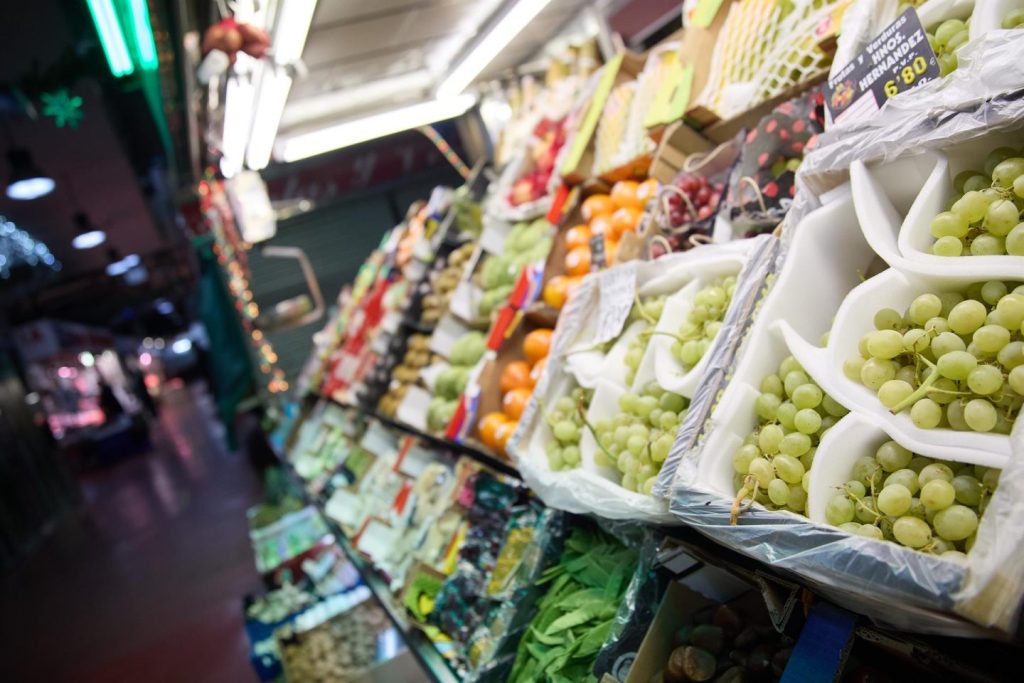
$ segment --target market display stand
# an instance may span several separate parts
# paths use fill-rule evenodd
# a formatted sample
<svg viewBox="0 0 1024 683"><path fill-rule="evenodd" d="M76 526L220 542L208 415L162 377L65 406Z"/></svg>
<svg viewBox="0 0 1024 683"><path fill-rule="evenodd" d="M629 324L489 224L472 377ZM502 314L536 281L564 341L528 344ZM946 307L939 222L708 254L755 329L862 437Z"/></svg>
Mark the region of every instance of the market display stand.
<svg viewBox="0 0 1024 683"><path fill-rule="evenodd" d="M520 475L513 465L469 444L457 442L422 431L412 426L381 414L376 410L357 404L350 404L329 399L334 403L342 408L355 410L370 418L374 419L387 426L412 436L435 448L466 456L499 473L519 479Z"/></svg>
<svg viewBox="0 0 1024 683"><path fill-rule="evenodd" d="M460 680L445 660L423 632L410 626L399 608L393 602L387 583L377 572L357 551L352 548L340 526L323 512L324 500L311 494L288 460L280 450L272 444L269 444L283 469L296 488L301 492L306 503L317 510L352 566L357 570L366 586L386 614L425 673L436 683L456 683Z"/></svg>

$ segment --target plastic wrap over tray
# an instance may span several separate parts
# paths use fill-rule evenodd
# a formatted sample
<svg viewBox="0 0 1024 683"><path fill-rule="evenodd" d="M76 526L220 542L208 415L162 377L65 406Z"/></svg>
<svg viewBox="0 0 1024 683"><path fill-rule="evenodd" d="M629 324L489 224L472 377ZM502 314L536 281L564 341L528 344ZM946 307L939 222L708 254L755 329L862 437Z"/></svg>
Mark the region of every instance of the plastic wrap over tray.
<svg viewBox="0 0 1024 683"><path fill-rule="evenodd" d="M818 146L806 155L798 173L810 190L819 195L847 180L849 167L854 160L869 162L888 161L911 152L918 153L972 139L1014 124L1024 118L1024 61L1020 57L1024 52L1024 31L992 31L965 45L957 53L959 67L946 77L925 84L890 99L879 113L868 119L831 127L820 136Z"/></svg>

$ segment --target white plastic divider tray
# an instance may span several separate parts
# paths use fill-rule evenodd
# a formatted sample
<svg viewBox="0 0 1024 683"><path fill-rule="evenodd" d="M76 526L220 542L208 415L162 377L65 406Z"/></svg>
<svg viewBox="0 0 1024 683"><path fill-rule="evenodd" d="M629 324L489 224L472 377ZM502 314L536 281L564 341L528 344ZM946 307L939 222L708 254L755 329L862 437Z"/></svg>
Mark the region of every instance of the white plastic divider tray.
<svg viewBox="0 0 1024 683"><path fill-rule="evenodd" d="M776 373L780 362L791 353L776 326L785 318L793 328L810 337L817 338L831 327L832 315L847 294L868 270L875 256L858 227L848 186L833 194L832 201L807 215L796 230L788 254L774 286L765 299L741 348L733 374L712 414L699 451L695 482L687 482L685 475L676 481L676 485L697 484L730 499L735 496L732 455L758 424L754 403L760 392L760 384L765 376Z"/></svg>
<svg viewBox="0 0 1024 683"><path fill-rule="evenodd" d="M653 335L644 355L649 373L638 372L632 388L637 389L655 378L663 389L691 398L697 390L711 355L711 349L688 371L672 352L673 339L662 334ZM692 282L667 299L655 331L676 334L693 309L693 299L701 288L714 282L717 278L739 274L746 262L747 254L728 253L694 264L691 271L693 278ZM644 360L640 368L644 370Z"/></svg>
<svg viewBox="0 0 1024 683"><path fill-rule="evenodd" d="M876 252L889 264L904 271L929 276L971 276L977 279L1024 279L1024 258L1010 255L943 257L932 254L931 220L939 213L946 210L954 194L953 179L962 170L983 168L985 155L999 146L1019 146L1024 140L1024 132L1017 132L994 134L940 151L902 157L886 163L867 166L859 160L851 163L850 174L857 214L866 238Z"/></svg>
<svg viewBox="0 0 1024 683"><path fill-rule="evenodd" d="M974 12L971 16L971 23L969 29L970 39L973 40L993 30L1001 30L1004 17L1012 10L1024 8L1024 0L977 0Z"/></svg>
<svg viewBox="0 0 1024 683"><path fill-rule="evenodd" d="M905 448L934 457L1003 468L1011 452L1009 435L957 431L950 429L923 429L914 425L907 410L895 415L882 405L875 392L860 383L847 378L842 369L845 359L859 357L858 342L863 335L875 329L873 322L874 314L884 307L903 312L918 295L929 292L935 293L962 288L980 278L952 277L941 278L905 275L894 269L890 269L864 282L852 291L839 309L826 347L821 348L807 340L805 336L783 321L779 323L789 347L795 357L823 390L844 406L872 419Z"/></svg>
<svg viewBox="0 0 1024 683"><path fill-rule="evenodd" d="M951 19L960 19L965 20L971 16L975 8L975 0L928 0L916 9L923 26L927 31L931 32L944 21Z"/></svg>
<svg viewBox="0 0 1024 683"><path fill-rule="evenodd" d="M529 466L519 468L531 487L544 492L544 502L550 506L576 513L591 513L614 519L642 519L665 524L679 524L678 520L669 512L665 501L624 489L619 484L620 476L618 470L599 466L594 459L597 444L585 426L581 436L581 464L577 468L560 471L550 471L547 460L546 446L555 439L541 409L534 418L534 427L515 448L514 454L519 461ZM611 409L618 410L618 397L624 390L609 382L600 381L593 397L587 419L596 419L597 415L614 414ZM556 397L568 395L575 384L568 375L561 373L553 378L546 396ZM532 472L537 481L530 481Z"/></svg>
<svg viewBox="0 0 1024 683"><path fill-rule="evenodd" d="M825 516L825 510L828 502L839 490L843 484L851 479L853 466L857 459L863 456L873 456L880 445L891 439L890 435L873 422L870 418L856 413L849 413L838 421L822 438L819 447L819 452L828 452L828 458L816 459L810 474L807 513L812 522L831 527ZM913 451L917 456L936 457L932 452ZM998 467L994 458L987 462L970 463ZM939 457L938 459L961 463L968 461Z"/></svg>
<svg viewBox="0 0 1024 683"><path fill-rule="evenodd" d="M565 363L569 373L573 375L579 384L586 388L595 388L601 379L615 383L625 388L626 384L626 368L624 359L630 343L634 339L650 325L646 321L636 320L628 325L606 354L594 349L591 340L582 342L571 349Z"/></svg>

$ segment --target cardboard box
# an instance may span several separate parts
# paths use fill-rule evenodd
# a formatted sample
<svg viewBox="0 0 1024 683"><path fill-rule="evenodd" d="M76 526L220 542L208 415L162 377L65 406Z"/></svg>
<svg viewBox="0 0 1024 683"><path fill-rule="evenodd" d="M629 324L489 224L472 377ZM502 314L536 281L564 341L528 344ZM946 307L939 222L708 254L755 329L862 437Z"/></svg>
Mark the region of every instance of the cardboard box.
<svg viewBox="0 0 1024 683"><path fill-rule="evenodd" d="M715 145L706 138L682 121L678 121L666 128L658 147L651 165L649 175L662 184L669 184L685 163L687 158L694 153L703 153L712 150Z"/></svg>
<svg viewBox="0 0 1024 683"><path fill-rule="evenodd" d="M664 668L673 649L673 635L697 612L707 607L725 603L733 607L751 624L767 626L771 623L762 597L756 590L732 577L724 571L706 565L697 571L688 575L681 581L674 581L669 584L660 606L640 647L628 675L623 683L647 683Z"/></svg>
<svg viewBox="0 0 1024 683"><path fill-rule="evenodd" d="M570 147L566 157L557 171L568 185L578 185L593 176L594 148L594 139L598 123L603 113L612 90L617 86L637 78L645 63L645 57L629 51L619 53L604 65L602 74L576 135L567 142Z"/></svg>

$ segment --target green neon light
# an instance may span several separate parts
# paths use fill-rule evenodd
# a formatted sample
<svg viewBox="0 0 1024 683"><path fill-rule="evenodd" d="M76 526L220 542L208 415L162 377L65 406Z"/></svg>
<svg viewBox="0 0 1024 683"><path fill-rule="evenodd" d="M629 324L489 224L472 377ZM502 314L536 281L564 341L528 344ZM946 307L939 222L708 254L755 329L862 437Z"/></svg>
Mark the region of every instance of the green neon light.
<svg viewBox="0 0 1024 683"><path fill-rule="evenodd" d="M98 33L110 69L115 78L132 73L134 66L132 61L111 0L87 0L87 4Z"/></svg>
<svg viewBox="0 0 1024 683"><path fill-rule="evenodd" d="M134 34L135 44L138 54L140 67L145 70L155 70L158 66L158 57L154 39L146 0L130 0L129 9L131 17L131 26Z"/></svg>

